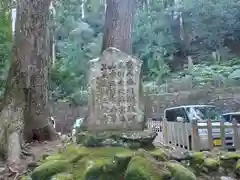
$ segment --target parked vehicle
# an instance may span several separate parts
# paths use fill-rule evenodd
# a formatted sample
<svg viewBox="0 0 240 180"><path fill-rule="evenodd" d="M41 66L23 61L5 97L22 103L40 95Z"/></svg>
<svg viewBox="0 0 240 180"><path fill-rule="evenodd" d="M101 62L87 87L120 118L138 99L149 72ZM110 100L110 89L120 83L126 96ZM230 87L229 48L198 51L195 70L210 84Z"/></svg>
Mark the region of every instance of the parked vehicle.
<svg viewBox="0 0 240 180"><path fill-rule="evenodd" d="M238 125L240 125L240 112L228 112L230 113L226 113L222 114L223 117L226 122L228 122L232 123L234 119L236 120ZM238 134L240 138L240 126L238 129Z"/></svg>
<svg viewBox="0 0 240 180"><path fill-rule="evenodd" d="M224 120L221 114L222 114L220 110L215 106L209 105L184 105L186 106L181 106L169 108L166 109L164 113L164 117L167 121L168 122L179 122L188 123L187 130L185 129L180 129L184 127L182 126L178 126L180 125L175 123L177 127L176 129L177 131L181 131L183 135L183 137L188 137L189 144L190 148L192 147L191 126L190 122L196 119L198 127L203 126L207 126L207 120L211 119L212 125L213 126L218 126L220 127L220 121ZM198 131L200 140L200 144L201 150L208 150L209 148L208 135L208 130L206 129L199 129ZM231 128L227 128L226 130L225 128L225 147L229 149L233 149L233 131ZM220 128L213 128L212 130L213 138L213 145L216 146L221 146L222 140L221 142L220 135ZM180 135L177 133L172 133L171 137L173 141L178 142L176 143L186 147L187 146L186 141L185 141L178 137ZM228 126L233 125L229 122L224 122L224 125Z"/></svg>
<svg viewBox="0 0 240 180"><path fill-rule="evenodd" d="M234 118L240 125L240 112L228 112L230 113L226 113L222 114L223 117L226 122L231 122L231 124Z"/></svg>

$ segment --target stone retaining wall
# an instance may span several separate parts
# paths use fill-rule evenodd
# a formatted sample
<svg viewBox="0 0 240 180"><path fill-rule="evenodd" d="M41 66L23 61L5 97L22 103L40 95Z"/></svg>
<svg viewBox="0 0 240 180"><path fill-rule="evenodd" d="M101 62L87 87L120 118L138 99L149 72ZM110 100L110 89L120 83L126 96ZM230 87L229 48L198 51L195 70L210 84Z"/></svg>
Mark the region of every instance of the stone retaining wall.
<svg viewBox="0 0 240 180"><path fill-rule="evenodd" d="M156 94L149 94L145 96L145 105L147 112L147 117L151 116L151 114L154 110L156 113L158 109L159 114L162 115L165 109L169 107L172 107L181 105L208 104L215 105L221 108L223 112L236 111L240 111L240 87L233 87L235 88L213 89L202 89L190 91L182 91L174 93Z"/></svg>

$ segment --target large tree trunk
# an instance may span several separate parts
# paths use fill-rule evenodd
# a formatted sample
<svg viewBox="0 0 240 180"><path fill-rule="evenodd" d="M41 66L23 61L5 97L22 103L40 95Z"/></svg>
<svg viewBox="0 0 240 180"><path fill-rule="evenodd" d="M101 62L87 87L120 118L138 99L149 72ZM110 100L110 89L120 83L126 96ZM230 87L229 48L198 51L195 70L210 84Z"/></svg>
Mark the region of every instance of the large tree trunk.
<svg viewBox="0 0 240 180"><path fill-rule="evenodd" d="M48 69L48 59L49 49L46 35L47 29L47 23L49 11L50 0L21 0L17 6L17 13L16 28L13 48L12 53L12 63L7 80L3 103L1 108L0 123L1 152L5 152L7 156L7 169L17 174L22 171L20 159L21 147L22 147L21 136L24 135L26 141L40 140L40 141L57 139L56 133L48 120L47 95Z"/></svg>
<svg viewBox="0 0 240 180"><path fill-rule="evenodd" d="M47 105L48 101L48 69L50 64L49 59L49 43L48 28L47 24L49 19L49 12L50 0L22 0L20 8L20 18L21 41L23 57L21 70L24 75L24 79L26 83L24 88L25 94L26 108L24 114L24 136L27 141L37 140L41 141L48 140L53 140L56 136L55 132L50 124L48 119L49 113Z"/></svg>
<svg viewBox="0 0 240 180"><path fill-rule="evenodd" d="M133 25L133 18L135 10L136 2L136 0L107 0L107 5L105 23L105 28L102 47L102 52L109 47L115 47L127 53L131 54L132 52L132 39L131 37Z"/></svg>

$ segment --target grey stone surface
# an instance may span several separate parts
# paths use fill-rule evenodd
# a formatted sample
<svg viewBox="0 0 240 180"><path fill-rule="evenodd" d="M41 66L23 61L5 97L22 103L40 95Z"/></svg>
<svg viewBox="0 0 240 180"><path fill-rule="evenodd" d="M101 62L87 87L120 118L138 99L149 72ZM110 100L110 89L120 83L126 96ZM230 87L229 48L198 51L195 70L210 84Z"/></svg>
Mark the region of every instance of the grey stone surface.
<svg viewBox="0 0 240 180"><path fill-rule="evenodd" d="M89 93L88 112L86 117L84 120L83 127L88 130L142 130L144 125L144 106L141 100L141 96L140 88L141 84L140 79L140 73L141 69L142 61L127 54L115 48L109 48L105 50L101 56L91 61L91 66L89 76Z"/></svg>

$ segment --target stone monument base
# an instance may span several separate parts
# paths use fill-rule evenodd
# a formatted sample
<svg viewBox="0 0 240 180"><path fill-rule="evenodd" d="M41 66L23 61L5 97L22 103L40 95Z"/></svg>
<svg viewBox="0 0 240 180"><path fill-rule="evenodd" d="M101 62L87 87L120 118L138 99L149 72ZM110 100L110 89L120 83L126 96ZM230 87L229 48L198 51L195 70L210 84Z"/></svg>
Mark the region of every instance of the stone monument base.
<svg viewBox="0 0 240 180"><path fill-rule="evenodd" d="M85 131L79 132L76 136L76 140L77 144L81 144L87 147L104 147L108 146L113 147L126 147L131 149L146 148L152 148L153 146L153 142L155 138L157 135L157 133L152 131L147 130L145 131L114 131L94 132Z"/></svg>
<svg viewBox="0 0 240 180"><path fill-rule="evenodd" d="M129 131L137 131L144 130L145 126L145 120L143 124L143 122L135 122L124 124L126 125L120 124L113 124L101 125L103 124L98 125L94 123L90 123L86 120L85 119L81 126L81 130L87 131L90 132L95 132L112 131L119 131L121 129L122 132ZM106 128L107 125L107 130Z"/></svg>

